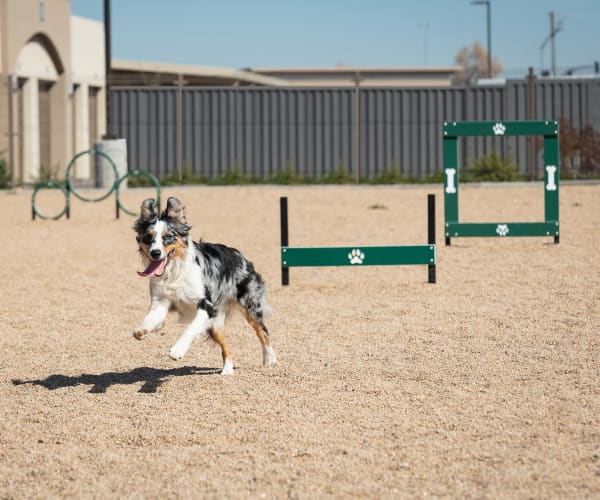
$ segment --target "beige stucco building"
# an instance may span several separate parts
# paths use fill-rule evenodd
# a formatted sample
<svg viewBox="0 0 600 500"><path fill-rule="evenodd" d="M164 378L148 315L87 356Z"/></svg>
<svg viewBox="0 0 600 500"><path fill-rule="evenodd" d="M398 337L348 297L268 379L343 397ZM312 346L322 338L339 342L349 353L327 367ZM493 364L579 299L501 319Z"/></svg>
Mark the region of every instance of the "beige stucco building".
<svg viewBox="0 0 600 500"><path fill-rule="evenodd" d="M102 23L71 15L71 0L0 0L0 129L0 154L7 159L14 185L31 184L44 176L63 177L68 163L76 152L89 149L104 132L105 122L105 97L104 32ZM76 178L86 179L90 177L90 159L85 157L77 165Z"/></svg>

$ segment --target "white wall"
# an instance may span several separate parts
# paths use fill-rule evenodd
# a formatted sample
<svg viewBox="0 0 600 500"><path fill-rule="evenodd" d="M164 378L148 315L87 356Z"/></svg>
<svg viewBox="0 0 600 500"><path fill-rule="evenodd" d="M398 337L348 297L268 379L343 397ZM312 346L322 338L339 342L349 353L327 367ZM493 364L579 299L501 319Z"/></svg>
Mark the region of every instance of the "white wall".
<svg viewBox="0 0 600 500"><path fill-rule="evenodd" d="M76 16L71 16L71 59L72 81L76 84L86 84L97 87L104 87L105 83L104 33L104 25L100 22Z"/></svg>
<svg viewBox="0 0 600 500"><path fill-rule="evenodd" d="M89 139L90 124L88 91L90 86L104 89L98 95L97 103L98 109L96 115L97 121L96 128L101 136L104 132L105 126L105 114L104 110L105 94L104 88L105 84L104 23L76 16L71 16L71 79L73 87L74 125L74 154L94 148L94 144L90 144ZM93 157L89 155L84 155L77 160L74 178L80 180L89 179L92 174L92 165Z"/></svg>

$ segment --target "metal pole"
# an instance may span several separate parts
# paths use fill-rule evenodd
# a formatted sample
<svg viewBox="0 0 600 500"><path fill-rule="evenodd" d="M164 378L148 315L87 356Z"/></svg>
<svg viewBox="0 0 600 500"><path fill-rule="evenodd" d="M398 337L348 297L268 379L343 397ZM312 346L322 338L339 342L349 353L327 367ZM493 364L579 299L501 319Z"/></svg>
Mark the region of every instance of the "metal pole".
<svg viewBox="0 0 600 500"><path fill-rule="evenodd" d="M183 111L182 96L184 80L183 81L183 76L180 72L177 79L178 92L177 97L177 165L180 184L183 183L183 139L182 135L183 129Z"/></svg>
<svg viewBox="0 0 600 500"><path fill-rule="evenodd" d="M487 73L489 78L493 77L492 76L492 58L491 35L491 0L472 0L471 3L473 5L486 5L487 33Z"/></svg>
<svg viewBox="0 0 600 500"><path fill-rule="evenodd" d="M535 120L536 106L535 77L533 67L529 67L528 78L527 77L528 85L528 120ZM536 136L528 136L529 146L529 176L530 180L535 180L537 177L537 163L535 142Z"/></svg>
<svg viewBox="0 0 600 500"><path fill-rule="evenodd" d="M428 194L428 245L435 245L436 241L435 220L435 194ZM432 264L428 264L428 283L436 283L436 263Z"/></svg>
<svg viewBox="0 0 600 500"><path fill-rule="evenodd" d="M360 127L359 123L360 99L359 91L360 81L360 76L358 72L355 75L355 118L354 129L355 135L354 160L355 182L359 184L359 165L360 143Z"/></svg>
<svg viewBox="0 0 600 500"><path fill-rule="evenodd" d="M111 79L112 74L111 65L111 5L110 0L104 0L104 19L105 51L105 100L106 122L106 130L104 138L110 139L115 138L110 129L111 127L111 112L110 101Z"/></svg>
<svg viewBox="0 0 600 500"><path fill-rule="evenodd" d="M556 57L555 34L555 16L553 11L549 12L550 20L550 31L551 41L552 63L552 76L556 76Z"/></svg>
<svg viewBox="0 0 600 500"><path fill-rule="evenodd" d="M492 55L491 32L491 2L488 0L486 4L487 12L487 44L488 74L488 78L492 78Z"/></svg>
<svg viewBox="0 0 600 500"><path fill-rule="evenodd" d="M285 247L289 246L288 225L288 212L287 197L280 197L280 217L281 239L281 247ZM282 262L281 273L282 271L282 285L289 285L289 268L284 266Z"/></svg>

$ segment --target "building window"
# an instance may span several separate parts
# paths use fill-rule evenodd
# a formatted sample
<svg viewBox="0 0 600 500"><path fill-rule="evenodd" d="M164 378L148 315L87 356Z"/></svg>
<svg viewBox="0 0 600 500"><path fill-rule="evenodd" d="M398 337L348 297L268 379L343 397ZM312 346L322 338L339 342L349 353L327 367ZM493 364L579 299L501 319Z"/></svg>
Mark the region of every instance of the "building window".
<svg viewBox="0 0 600 500"><path fill-rule="evenodd" d="M39 3L39 18L40 22L44 22L46 17L45 14L46 14L45 9L45 4L44 0L41 0Z"/></svg>

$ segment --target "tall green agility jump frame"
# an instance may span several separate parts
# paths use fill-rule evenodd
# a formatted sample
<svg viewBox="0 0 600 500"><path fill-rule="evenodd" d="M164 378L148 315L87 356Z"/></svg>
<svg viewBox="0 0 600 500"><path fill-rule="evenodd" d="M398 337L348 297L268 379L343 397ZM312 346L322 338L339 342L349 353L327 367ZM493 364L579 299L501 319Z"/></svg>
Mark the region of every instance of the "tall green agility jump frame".
<svg viewBox="0 0 600 500"><path fill-rule="evenodd" d="M435 195L428 194L428 218L427 225L428 245L378 246L326 247L289 247L288 218L288 208L287 197L280 197L281 247L281 257L282 285L289 285L289 267L353 266L358 267L370 265L428 265L428 283L436 283L435 208Z"/></svg>
<svg viewBox="0 0 600 500"><path fill-rule="evenodd" d="M559 140L558 121L509 121L501 122L484 121L480 122L444 122L443 153L445 225L445 243L450 246L452 237L554 236L554 243L559 243ZM543 135L544 164L545 221L541 222L499 222L475 223L459 222L458 198L459 184L458 151L458 137L469 136L524 136Z"/></svg>

